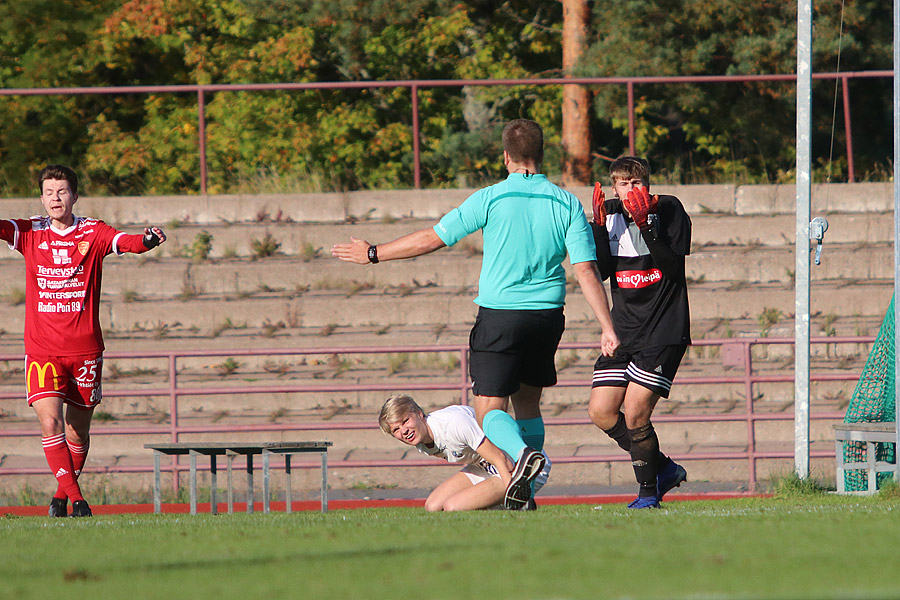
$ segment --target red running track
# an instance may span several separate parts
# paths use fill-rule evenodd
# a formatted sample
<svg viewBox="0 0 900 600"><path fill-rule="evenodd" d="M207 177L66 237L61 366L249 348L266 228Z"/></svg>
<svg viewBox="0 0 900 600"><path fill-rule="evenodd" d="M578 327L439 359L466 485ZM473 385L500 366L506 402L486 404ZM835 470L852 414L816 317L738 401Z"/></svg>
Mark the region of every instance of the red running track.
<svg viewBox="0 0 900 600"><path fill-rule="evenodd" d="M561 496L538 496L538 505L607 504L626 504L635 498L633 494L611 494L605 495ZM424 507L425 498L415 499L393 499L329 500L328 505L329 510L339 510L384 507ZM766 495L737 492L709 492L690 494L672 494L667 497L667 502L733 499L747 497L762 497ZM153 504L120 504L118 505L96 505L91 507L94 515L144 514L153 512ZM0 516L47 516L47 506L12 506L0 508ZM319 511L321 507L320 500L292 501L292 511ZM190 504L162 504L162 513L183 514L190 513ZM285 502L270 502L271 512L284 512ZM246 511L246 504L234 502L234 513L242 513ZM207 503L198 503L198 513L208 513L211 505ZM262 502L254 503L254 511L262 514ZM227 512L227 504L219 503L219 513Z"/></svg>

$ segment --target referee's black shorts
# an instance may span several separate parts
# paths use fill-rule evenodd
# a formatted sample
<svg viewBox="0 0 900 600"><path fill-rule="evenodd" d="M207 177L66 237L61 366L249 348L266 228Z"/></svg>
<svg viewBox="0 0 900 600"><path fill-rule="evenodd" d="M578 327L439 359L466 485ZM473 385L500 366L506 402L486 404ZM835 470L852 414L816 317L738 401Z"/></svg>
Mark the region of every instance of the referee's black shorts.
<svg viewBox="0 0 900 600"><path fill-rule="evenodd" d="M562 308L535 310L512 310L492 309L481 307L470 335L470 374L473 381L473 393L480 396L505 397L518 391L522 383L538 387L548 387L556 384L555 354L565 327L565 320Z"/></svg>

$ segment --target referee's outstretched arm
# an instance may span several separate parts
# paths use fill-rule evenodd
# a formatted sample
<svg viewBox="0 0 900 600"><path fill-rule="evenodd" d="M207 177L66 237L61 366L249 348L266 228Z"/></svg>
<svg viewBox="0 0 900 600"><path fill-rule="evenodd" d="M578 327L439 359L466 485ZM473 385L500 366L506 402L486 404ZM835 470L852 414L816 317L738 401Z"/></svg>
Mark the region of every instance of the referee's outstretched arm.
<svg viewBox="0 0 900 600"><path fill-rule="evenodd" d="M368 241L352 237L350 243L339 243L334 245L331 250L332 255L342 261L360 264L375 263L386 260L394 260L410 258L426 254L441 248L446 245L432 228L426 228L382 244L372 245Z"/></svg>

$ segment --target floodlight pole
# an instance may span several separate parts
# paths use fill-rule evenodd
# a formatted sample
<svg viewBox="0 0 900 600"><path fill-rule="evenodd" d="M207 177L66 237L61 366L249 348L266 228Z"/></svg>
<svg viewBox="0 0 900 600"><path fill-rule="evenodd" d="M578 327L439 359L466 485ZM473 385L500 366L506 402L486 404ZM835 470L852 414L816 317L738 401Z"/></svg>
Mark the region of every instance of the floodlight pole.
<svg viewBox="0 0 900 600"><path fill-rule="evenodd" d="M797 42L796 177L796 234L795 267L795 382L794 406L795 418L794 452L796 474L802 479L809 478L809 454L810 404L809 380L810 344L810 270L809 260L811 143L812 29L812 0L798 0Z"/></svg>

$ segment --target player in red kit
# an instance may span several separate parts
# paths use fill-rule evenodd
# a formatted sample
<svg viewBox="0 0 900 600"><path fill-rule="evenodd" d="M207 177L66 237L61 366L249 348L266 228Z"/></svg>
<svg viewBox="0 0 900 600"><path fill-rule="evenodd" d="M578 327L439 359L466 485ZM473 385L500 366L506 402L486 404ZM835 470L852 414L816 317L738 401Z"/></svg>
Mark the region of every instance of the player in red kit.
<svg viewBox="0 0 900 600"><path fill-rule="evenodd" d="M49 516L67 517L67 502L72 500L72 517L92 516L91 509L82 494L77 481L88 452L90 426L93 410L100 401L103 342L99 318L99 309L103 259L109 254L142 253L165 242L165 234L157 227L146 228L143 234L131 235L123 233L99 220L74 216L73 207L77 200L77 176L69 167L50 165L41 170L38 179L42 205L47 215L26 219L0 220L0 238L24 256L26 269L26 314L24 336L26 359L26 387L28 404L34 408L40 423L44 453L59 485L50 503Z"/></svg>

